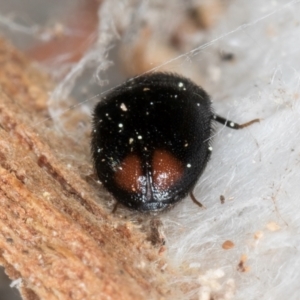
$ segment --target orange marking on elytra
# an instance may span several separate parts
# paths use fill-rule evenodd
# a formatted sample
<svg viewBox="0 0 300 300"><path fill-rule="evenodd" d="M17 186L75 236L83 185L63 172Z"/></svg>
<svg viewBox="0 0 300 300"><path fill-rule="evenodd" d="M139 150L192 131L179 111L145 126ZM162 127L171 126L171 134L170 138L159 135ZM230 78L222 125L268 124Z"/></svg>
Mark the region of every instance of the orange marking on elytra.
<svg viewBox="0 0 300 300"><path fill-rule="evenodd" d="M166 190L178 181L181 177L184 171L182 163L171 153L165 150L155 150L153 157L152 162L153 182L156 188L160 190Z"/></svg>
<svg viewBox="0 0 300 300"><path fill-rule="evenodd" d="M141 188L141 185L143 177L142 164L141 160L137 155L133 154L128 154L130 155L127 155L118 168L118 169L115 174L115 181L119 187L120 187L129 192L140 192Z"/></svg>

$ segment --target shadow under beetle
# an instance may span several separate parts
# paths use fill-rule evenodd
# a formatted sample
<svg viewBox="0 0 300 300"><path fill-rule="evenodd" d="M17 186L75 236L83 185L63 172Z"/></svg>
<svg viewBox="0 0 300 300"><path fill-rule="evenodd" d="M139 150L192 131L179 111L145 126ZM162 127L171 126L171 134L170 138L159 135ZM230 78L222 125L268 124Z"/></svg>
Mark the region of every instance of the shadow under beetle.
<svg viewBox="0 0 300 300"><path fill-rule="evenodd" d="M234 129L240 129L260 120L257 119L241 125L214 114L208 94L201 88L188 79L175 74L165 73L151 73L129 80L117 87L102 99L95 107L93 118L93 127L91 145L95 169L100 180L106 189L115 197L117 201L128 207L142 212L162 210L173 205L190 193L193 200L198 202L192 194L193 188L206 166L211 154L212 121L216 121Z"/></svg>

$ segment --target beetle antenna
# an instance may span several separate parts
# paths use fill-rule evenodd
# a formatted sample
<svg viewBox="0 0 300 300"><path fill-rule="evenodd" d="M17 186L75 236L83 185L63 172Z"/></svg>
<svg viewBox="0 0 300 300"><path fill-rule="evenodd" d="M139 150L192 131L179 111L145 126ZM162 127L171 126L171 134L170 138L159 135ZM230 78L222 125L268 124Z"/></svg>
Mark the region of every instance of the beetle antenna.
<svg viewBox="0 0 300 300"><path fill-rule="evenodd" d="M230 128L235 129L241 129L249 126L253 124L253 123L260 122L260 119L255 119L245 123L241 124L236 123L220 116L214 114L212 117L212 119Z"/></svg>
<svg viewBox="0 0 300 300"><path fill-rule="evenodd" d="M205 209L206 208L202 203L197 200L193 193L193 191L192 191L189 193L190 197L195 204L200 207Z"/></svg>

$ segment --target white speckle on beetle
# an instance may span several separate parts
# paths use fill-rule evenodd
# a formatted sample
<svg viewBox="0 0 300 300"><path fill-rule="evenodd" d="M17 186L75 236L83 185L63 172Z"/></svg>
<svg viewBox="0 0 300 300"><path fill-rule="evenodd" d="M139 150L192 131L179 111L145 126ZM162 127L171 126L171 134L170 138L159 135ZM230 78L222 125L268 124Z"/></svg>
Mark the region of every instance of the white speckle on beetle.
<svg viewBox="0 0 300 300"><path fill-rule="evenodd" d="M131 138L129 140L129 144L132 144L134 140L135 139Z"/></svg>
<svg viewBox="0 0 300 300"><path fill-rule="evenodd" d="M213 149L210 145L208 148L209 151L212 151Z"/></svg>
<svg viewBox="0 0 300 300"><path fill-rule="evenodd" d="M153 102L150 102L150 105L153 105Z"/></svg>
<svg viewBox="0 0 300 300"><path fill-rule="evenodd" d="M141 140L142 138L141 134L140 136L139 134L138 139Z"/></svg>
<svg viewBox="0 0 300 300"><path fill-rule="evenodd" d="M98 147L97 152L100 153L101 151L100 147L99 149Z"/></svg>
<svg viewBox="0 0 300 300"><path fill-rule="evenodd" d="M197 103L197 106L200 106L200 103Z"/></svg>
<svg viewBox="0 0 300 300"><path fill-rule="evenodd" d="M188 147L188 143L187 142L184 146L184 147Z"/></svg>
<svg viewBox="0 0 300 300"><path fill-rule="evenodd" d="M92 131L95 133L98 131L95 129Z"/></svg>
<svg viewBox="0 0 300 300"><path fill-rule="evenodd" d="M120 107L122 111L127 111L128 110L125 104L123 103L121 103Z"/></svg>
<svg viewBox="0 0 300 300"><path fill-rule="evenodd" d="M234 122L230 122L230 126L233 127L235 126L235 123Z"/></svg>
<svg viewBox="0 0 300 300"><path fill-rule="evenodd" d="M123 128L123 124L121 123L117 125L119 126L117 127Z"/></svg>
<svg viewBox="0 0 300 300"><path fill-rule="evenodd" d="M216 115L213 115L213 119L216 119Z"/></svg>
<svg viewBox="0 0 300 300"><path fill-rule="evenodd" d="M187 166L187 168L191 168L191 164L188 163Z"/></svg>
<svg viewBox="0 0 300 300"><path fill-rule="evenodd" d="M104 115L109 116L109 114L107 113Z"/></svg>
<svg viewBox="0 0 300 300"><path fill-rule="evenodd" d="M146 87L142 90L145 91L149 91L151 89L147 87Z"/></svg>
<svg viewBox="0 0 300 300"><path fill-rule="evenodd" d="M174 95L174 98L177 98L178 96L179 95Z"/></svg>
<svg viewBox="0 0 300 300"><path fill-rule="evenodd" d="M181 82L179 82L178 84L178 88L179 86L180 88L184 86L185 85Z"/></svg>

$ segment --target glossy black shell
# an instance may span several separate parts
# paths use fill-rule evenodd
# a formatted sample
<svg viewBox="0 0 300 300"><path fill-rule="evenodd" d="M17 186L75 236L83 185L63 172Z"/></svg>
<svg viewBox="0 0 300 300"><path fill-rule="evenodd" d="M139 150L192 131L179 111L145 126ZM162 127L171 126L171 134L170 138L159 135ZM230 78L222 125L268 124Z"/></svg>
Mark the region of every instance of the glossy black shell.
<svg viewBox="0 0 300 300"><path fill-rule="evenodd" d="M210 99L206 92L191 81L178 75L165 73L155 73L141 76L127 81L102 98L100 102L96 105L93 117L92 148L92 154L97 175L104 186L117 200L128 207L141 211L150 211L161 210L171 206L182 199L191 191L205 168L211 152L210 139L212 132L212 112ZM153 180L152 158L154 153L158 148L170 153L182 163L183 169L180 179L163 189L158 189L152 184ZM143 172L147 182L142 190L135 192L124 189L115 181L115 174L123 161L132 152L141 159Z"/></svg>

